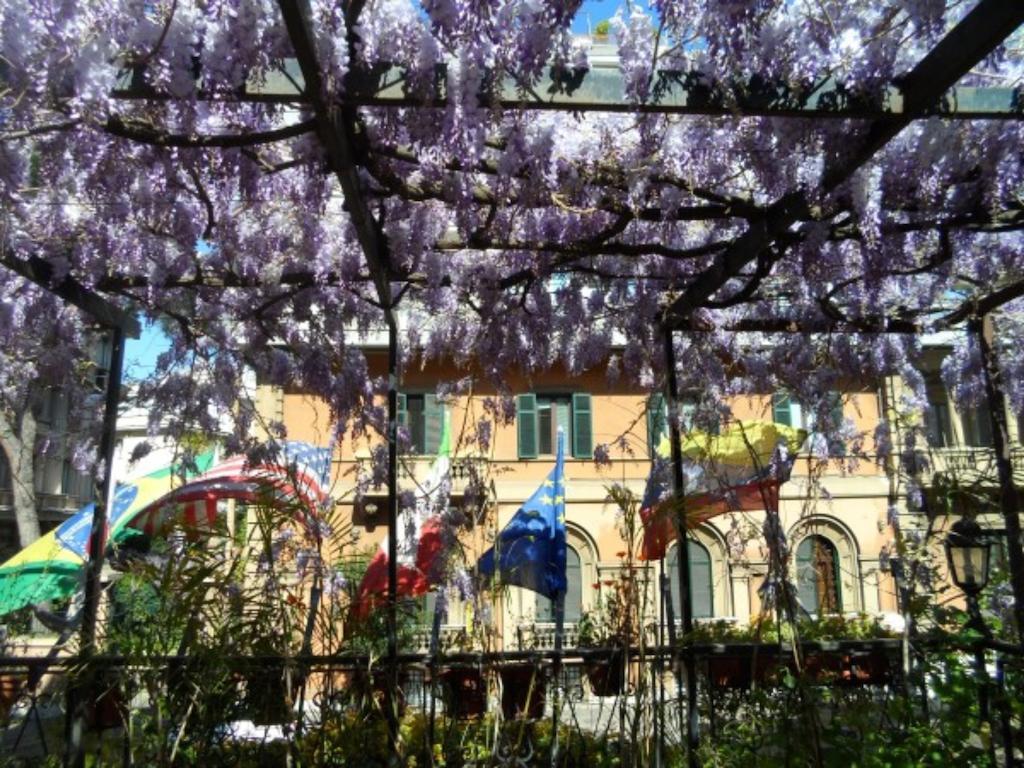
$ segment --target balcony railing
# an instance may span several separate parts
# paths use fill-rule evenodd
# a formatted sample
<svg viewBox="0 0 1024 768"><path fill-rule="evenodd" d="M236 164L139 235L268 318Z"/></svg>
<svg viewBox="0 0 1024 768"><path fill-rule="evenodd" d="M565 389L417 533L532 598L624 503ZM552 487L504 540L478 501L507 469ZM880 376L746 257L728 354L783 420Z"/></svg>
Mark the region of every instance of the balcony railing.
<svg viewBox="0 0 1024 768"><path fill-rule="evenodd" d="M67 494L35 493L37 507L38 511L72 513L78 511L85 502L77 496ZM0 509L13 509L14 503L14 495L11 489L0 490Z"/></svg>
<svg viewBox="0 0 1024 768"><path fill-rule="evenodd" d="M467 484L475 477L481 477L486 470L487 459L480 457L458 457L451 460L450 473L453 494L462 494ZM419 456L410 458L404 458L399 460L399 486L405 486L424 482L434 461L433 456ZM357 456L356 460L360 475L369 475L371 470L371 459L367 456ZM371 488L370 495L376 495L376 490Z"/></svg>
<svg viewBox="0 0 1024 768"><path fill-rule="evenodd" d="M936 473L946 473L960 478L973 480L990 479L993 483L997 482L995 455L993 448L979 447L964 447L962 448L935 448L928 453L927 460L926 477ZM1015 446L1010 450L1012 470L1019 480L1024 479L1024 446Z"/></svg>
<svg viewBox="0 0 1024 768"><path fill-rule="evenodd" d="M458 625L447 625L440 627L438 641L438 651L444 653L461 650L468 650L469 636L465 627ZM430 653L431 628L427 626L422 626L414 630L406 650L418 653Z"/></svg>
<svg viewBox="0 0 1024 768"><path fill-rule="evenodd" d="M549 650L555 648L555 623L543 622L542 623L518 625L516 629L516 640L519 650ZM568 648L578 646L578 631L576 623L564 623L563 628L563 647Z"/></svg>
<svg viewBox="0 0 1024 768"><path fill-rule="evenodd" d="M40 510L64 512L76 512L84 503L76 496L66 494L36 493L37 506Z"/></svg>

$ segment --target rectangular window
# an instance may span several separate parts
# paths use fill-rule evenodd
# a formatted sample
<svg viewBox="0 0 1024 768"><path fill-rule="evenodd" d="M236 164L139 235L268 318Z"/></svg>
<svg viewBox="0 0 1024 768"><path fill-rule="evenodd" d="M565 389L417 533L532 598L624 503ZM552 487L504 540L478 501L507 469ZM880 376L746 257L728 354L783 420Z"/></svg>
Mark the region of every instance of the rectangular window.
<svg viewBox="0 0 1024 768"><path fill-rule="evenodd" d="M576 458L590 458L593 454L593 440L590 394L576 393L574 394L542 395L532 394L520 395L517 399L517 420L518 454L521 459L555 455L557 451L557 429L562 428L565 435L567 452Z"/></svg>
<svg viewBox="0 0 1024 768"><path fill-rule="evenodd" d="M702 410L701 405L696 397L683 395L679 404L682 432L688 433L694 430L704 430L713 435L719 434L720 426L718 416L707 409ZM669 433L667 401L662 393L655 393L649 396L647 410L649 456L654 457L661 442Z"/></svg>
<svg viewBox="0 0 1024 768"><path fill-rule="evenodd" d="M776 423L797 428L806 428L804 421L804 415L800 403L786 393L777 393L772 396L773 420Z"/></svg>
<svg viewBox="0 0 1024 768"><path fill-rule="evenodd" d="M928 407L925 414L925 425L927 440L930 447L935 448L952 447L954 444L948 402L944 401L933 401L929 399Z"/></svg>
<svg viewBox="0 0 1024 768"><path fill-rule="evenodd" d="M72 497L80 503L85 503L93 498L92 481L90 476L77 471L69 460L65 460L63 464L63 472L61 492L65 495Z"/></svg>
<svg viewBox="0 0 1024 768"><path fill-rule="evenodd" d="M965 409L962 416L962 421L965 445L975 447L992 447L993 443L990 411L986 405L981 405L971 408Z"/></svg>
<svg viewBox="0 0 1024 768"><path fill-rule="evenodd" d="M423 626L432 627L435 613L437 609L437 593L432 591L421 596L417 601L418 615L418 623ZM440 624L445 625L449 623L449 617L447 609L441 611Z"/></svg>
<svg viewBox="0 0 1024 768"><path fill-rule="evenodd" d="M563 429L567 441L571 439L572 431L571 417L572 413L572 397L567 395L549 396L538 395L536 399L537 405L537 429L538 455L555 455L557 447L557 432L559 428Z"/></svg>
<svg viewBox="0 0 1024 768"><path fill-rule="evenodd" d="M432 455L438 451L443 427L444 407L435 394L415 394L403 393L398 395L398 424L406 429L410 442L410 450L413 454Z"/></svg>
<svg viewBox="0 0 1024 768"><path fill-rule="evenodd" d="M826 409L825 422L819 426L816 414L788 393L777 393L772 396L773 422L798 429L821 432L829 437L829 456L843 456L847 453L845 443L837 435L844 422L842 393L834 391L827 394L825 402Z"/></svg>

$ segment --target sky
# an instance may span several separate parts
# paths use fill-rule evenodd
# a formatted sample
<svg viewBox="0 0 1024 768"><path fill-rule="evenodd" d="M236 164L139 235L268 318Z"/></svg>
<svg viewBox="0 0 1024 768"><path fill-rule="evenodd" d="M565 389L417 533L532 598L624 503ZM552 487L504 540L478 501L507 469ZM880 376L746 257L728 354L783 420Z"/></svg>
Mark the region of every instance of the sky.
<svg viewBox="0 0 1024 768"><path fill-rule="evenodd" d="M125 379L136 380L143 378L154 370L157 357L169 348L169 340L157 324L145 324L139 339L128 339L125 348Z"/></svg>
<svg viewBox="0 0 1024 768"><path fill-rule="evenodd" d="M586 34L599 22L605 19L610 19L615 13L619 6L623 4L623 0L586 0L575 16L572 27L572 32L580 34ZM588 30L588 16L590 28Z"/></svg>

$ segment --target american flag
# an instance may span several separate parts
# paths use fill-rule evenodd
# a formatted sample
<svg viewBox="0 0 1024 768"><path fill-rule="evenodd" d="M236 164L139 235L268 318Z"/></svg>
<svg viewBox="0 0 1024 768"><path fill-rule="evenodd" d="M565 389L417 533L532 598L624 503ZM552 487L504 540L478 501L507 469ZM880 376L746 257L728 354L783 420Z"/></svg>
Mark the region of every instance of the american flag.
<svg viewBox="0 0 1024 768"><path fill-rule="evenodd" d="M266 502L272 500L287 504L299 503L306 516L315 516L328 497L332 447L317 447L304 442L288 441L266 452L266 456L254 462L244 455L233 456L139 511L126 525L150 535L165 527L172 518L180 513L187 528L215 524L218 516L218 501L232 499L252 503Z"/></svg>

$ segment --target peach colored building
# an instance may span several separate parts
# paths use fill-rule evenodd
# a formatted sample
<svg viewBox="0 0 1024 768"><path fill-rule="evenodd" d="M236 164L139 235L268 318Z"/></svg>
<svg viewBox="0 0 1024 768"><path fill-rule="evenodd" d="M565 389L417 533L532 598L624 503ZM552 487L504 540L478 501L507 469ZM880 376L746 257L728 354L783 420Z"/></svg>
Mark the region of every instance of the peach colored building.
<svg viewBox="0 0 1024 768"><path fill-rule="evenodd" d="M629 387L610 385L602 372L572 377L556 370L531 378L511 378L506 385L518 397L515 422L496 426L487 454L482 454L471 435L488 399L500 394L480 384L442 403L435 395L439 382L463 379L465 371L409 368L402 380L400 406L417 454L402 458L401 488L424 476L436 450L441 411L448 413L453 437L453 504L461 503L469 477L482 478L488 498L462 536L467 567L536 488L553 466L554 430L562 424L568 436L565 467L569 589L566 599L567 643L579 615L595 606L604 583L619 572L624 544L608 486L619 482L641 498L650 467L653 421L648 415L648 394ZM801 604L809 613L894 614L897 608L893 579L880 566L880 552L892 542L887 511L892 500L912 526L914 515L906 513L901 487L891 481L884 465L874 460L871 436L889 403L895 402L899 381L847 385L837 399L837 412L864 440L864 458L854 461L840 455L825 463L799 457L790 480L782 487L780 513L794 557L792 578L798 586ZM760 611L759 589L767 572L767 556L760 531L764 512L727 513L696 528L690 548L692 589L696 617L746 622ZM371 445L346 441L336 447L334 484L338 515L352 519L359 549L375 548L386 535L386 489L374 488L357 504L354 490L359 473L368 470ZM326 405L301 393L260 386L259 407L265 418L285 423L290 438L326 444L330 426ZM527 633L535 642L550 620L550 606L532 592L510 587L496 605L504 645L513 648ZM731 405L735 418L784 421L794 426L809 426L798 405L779 395L764 393L738 398ZM446 616L449 627L459 627L468 619L469 608L452 603ZM652 614L659 604L654 595L658 562L644 568ZM592 459L594 445L613 443L609 464L598 467ZM963 423L946 402L954 433ZM370 360L375 373L383 373L384 355ZM674 546L666 559L670 567L675 560Z"/></svg>

